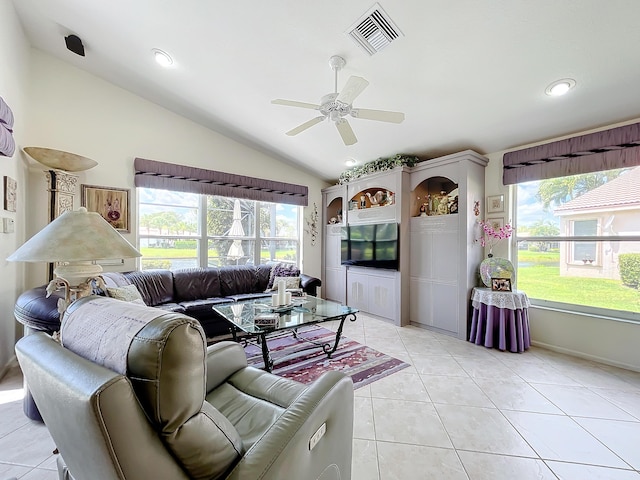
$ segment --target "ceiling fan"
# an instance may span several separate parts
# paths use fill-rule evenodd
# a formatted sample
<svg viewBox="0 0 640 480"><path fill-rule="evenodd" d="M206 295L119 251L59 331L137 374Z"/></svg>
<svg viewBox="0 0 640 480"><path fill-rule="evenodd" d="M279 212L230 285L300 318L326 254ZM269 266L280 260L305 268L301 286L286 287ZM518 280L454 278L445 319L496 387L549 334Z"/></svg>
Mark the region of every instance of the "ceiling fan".
<svg viewBox="0 0 640 480"><path fill-rule="evenodd" d="M353 108L352 103L365 89L370 84L365 78L351 75L342 91L338 93L337 86L338 71L346 65L346 61L341 56L331 56L329 64L334 72L334 93L330 93L322 97L319 104L308 103L282 99L275 99L270 103L275 104L317 110L322 114L285 133L291 137L302 132L328 118L335 123L337 129L345 145L352 145L356 143L357 139L349 123L345 117L348 115L357 118L394 123L401 123L404 119L404 113L369 109Z"/></svg>

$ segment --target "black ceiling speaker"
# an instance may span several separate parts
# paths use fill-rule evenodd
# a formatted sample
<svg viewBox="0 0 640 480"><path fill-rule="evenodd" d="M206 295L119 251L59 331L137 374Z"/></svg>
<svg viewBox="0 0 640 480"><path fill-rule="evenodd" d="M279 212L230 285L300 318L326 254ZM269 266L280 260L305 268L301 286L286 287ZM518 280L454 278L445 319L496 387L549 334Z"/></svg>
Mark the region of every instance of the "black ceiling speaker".
<svg viewBox="0 0 640 480"><path fill-rule="evenodd" d="M65 41L67 49L76 54L80 56L85 56L84 45L83 47L82 40L77 36L72 34L65 37Z"/></svg>

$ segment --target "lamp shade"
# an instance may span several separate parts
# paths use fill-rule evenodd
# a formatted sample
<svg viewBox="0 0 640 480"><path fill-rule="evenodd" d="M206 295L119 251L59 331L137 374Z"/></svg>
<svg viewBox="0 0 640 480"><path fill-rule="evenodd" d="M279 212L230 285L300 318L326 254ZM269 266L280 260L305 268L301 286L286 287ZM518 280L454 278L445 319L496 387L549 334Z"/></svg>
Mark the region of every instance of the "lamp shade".
<svg viewBox="0 0 640 480"><path fill-rule="evenodd" d="M35 160L48 167L69 172L77 172L87 170L97 165L97 162L86 157L72 153L53 149L38 147L26 147L22 150Z"/></svg>
<svg viewBox="0 0 640 480"><path fill-rule="evenodd" d="M97 212L88 212L86 208L82 207L75 211L67 211L50 223L7 258L8 261L36 262L76 262L140 257L141 253L128 242L106 221Z"/></svg>

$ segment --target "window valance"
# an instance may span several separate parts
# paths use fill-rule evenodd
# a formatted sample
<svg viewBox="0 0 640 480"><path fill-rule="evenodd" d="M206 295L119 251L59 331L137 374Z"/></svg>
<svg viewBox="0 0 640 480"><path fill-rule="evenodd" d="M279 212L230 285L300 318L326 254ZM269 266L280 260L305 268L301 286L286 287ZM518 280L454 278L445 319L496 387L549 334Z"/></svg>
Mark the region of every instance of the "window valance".
<svg viewBox="0 0 640 480"><path fill-rule="evenodd" d="M506 185L612 169L640 166L640 122L603 131L570 138L538 146L507 153L503 155L503 184Z"/></svg>
<svg viewBox="0 0 640 480"><path fill-rule="evenodd" d="M162 162L140 158L134 158L135 179L135 186L193 193L224 196L261 201L308 206L308 187L304 186L234 174Z"/></svg>

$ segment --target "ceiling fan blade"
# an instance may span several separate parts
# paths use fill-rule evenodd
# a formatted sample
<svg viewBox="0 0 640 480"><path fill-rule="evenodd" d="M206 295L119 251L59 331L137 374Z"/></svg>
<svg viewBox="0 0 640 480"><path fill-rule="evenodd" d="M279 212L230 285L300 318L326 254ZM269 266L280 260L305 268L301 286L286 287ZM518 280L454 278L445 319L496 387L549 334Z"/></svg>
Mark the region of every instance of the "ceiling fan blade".
<svg viewBox="0 0 640 480"><path fill-rule="evenodd" d="M343 140L344 144L348 146L357 143L357 139L350 125L346 119L341 118L335 122L338 131Z"/></svg>
<svg viewBox="0 0 640 480"><path fill-rule="evenodd" d="M405 117L404 113L388 111L368 109L352 109L350 113L353 117L358 118L387 122L394 123L401 123Z"/></svg>
<svg viewBox="0 0 640 480"><path fill-rule="evenodd" d="M297 107L312 109L318 109L320 106L316 104L295 101L282 99L276 99L271 101L272 104Z"/></svg>
<svg viewBox="0 0 640 480"><path fill-rule="evenodd" d="M315 125L319 123L325 119L324 115L312 119L285 133L289 136L294 136Z"/></svg>
<svg viewBox="0 0 640 480"><path fill-rule="evenodd" d="M367 80L361 77L356 76L352 76L348 79L347 83L336 99L336 100L344 103L349 105L352 104L353 100L362 93L369 84Z"/></svg>

